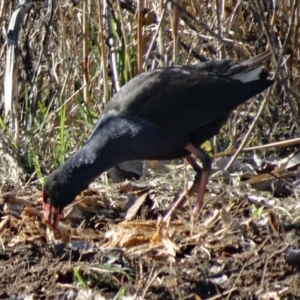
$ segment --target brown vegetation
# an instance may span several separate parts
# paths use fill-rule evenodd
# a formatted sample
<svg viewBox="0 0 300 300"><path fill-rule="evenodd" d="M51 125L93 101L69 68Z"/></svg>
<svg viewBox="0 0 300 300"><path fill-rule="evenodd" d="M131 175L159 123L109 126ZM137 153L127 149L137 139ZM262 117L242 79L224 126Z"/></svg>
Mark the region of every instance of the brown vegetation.
<svg viewBox="0 0 300 300"><path fill-rule="evenodd" d="M257 146L297 138L299 134L299 27L300 13L298 0L268 1L172 0L164 7L165 1L143 1L58 1L35 1L26 15L20 32L19 49L17 100L14 105L19 130L13 131L3 100L0 123L2 132L0 140L2 190L0 232L0 298L32 296L33 299L101 299L122 299L125 295L134 299L245 299L300 299L299 278L299 264L289 257L290 251L299 249L300 203L298 197L299 159L296 146L288 144L239 155L229 168L227 156L215 161L215 167L203 211L198 219L190 218L190 205L186 205L168 225L161 222L160 217L170 207L176 194L193 179L191 172L178 162L167 167L168 173L151 169L146 181L108 185L105 176L76 199L66 212L64 221L57 232L52 232L41 220L41 204L40 191L43 178L83 144L107 101L124 84L139 72L172 64L194 64L204 60L232 58L244 60L269 48L274 54L268 67L277 82L269 91L246 104L235 112L214 143L209 144L207 149L213 154L241 146ZM3 1L0 12L2 30L0 51L5 55L7 48L7 38L5 30L17 5L17 1ZM6 72L4 55L2 55L2 83Z"/></svg>

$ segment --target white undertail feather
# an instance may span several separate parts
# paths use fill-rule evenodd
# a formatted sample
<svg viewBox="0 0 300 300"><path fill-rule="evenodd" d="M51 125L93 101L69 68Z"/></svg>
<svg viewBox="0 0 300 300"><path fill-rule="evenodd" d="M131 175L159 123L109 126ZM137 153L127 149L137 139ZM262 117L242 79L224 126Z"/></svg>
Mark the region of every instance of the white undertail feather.
<svg viewBox="0 0 300 300"><path fill-rule="evenodd" d="M259 75L261 74L262 68L261 66L260 66L256 68L251 70L246 70L245 72L236 74L236 75L230 77L236 80L239 80L243 82L243 83L250 82L255 80L259 80L260 79Z"/></svg>
<svg viewBox="0 0 300 300"><path fill-rule="evenodd" d="M272 52L270 51L266 51L250 59L240 63L238 64L247 67L242 71L231 76L230 77L236 80L239 80L245 83L261 79L260 75L262 72L263 66L262 66L265 61L271 58L272 54Z"/></svg>

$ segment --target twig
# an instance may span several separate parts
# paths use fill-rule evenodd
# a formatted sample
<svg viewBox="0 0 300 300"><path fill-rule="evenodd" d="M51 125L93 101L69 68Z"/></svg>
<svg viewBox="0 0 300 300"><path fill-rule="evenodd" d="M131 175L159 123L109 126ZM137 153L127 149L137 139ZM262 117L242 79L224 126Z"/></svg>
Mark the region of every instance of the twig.
<svg viewBox="0 0 300 300"><path fill-rule="evenodd" d="M250 127L242 141L239 147L233 156L228 163L225 168L227 171L236 159L239 154L240 153L241 153L246 144L248 140L260 117L266 106L268 97L269 95L270 89L268 89L268 90L260 108Z"/></svg>
<svg viewBox="0 0 300 300"><path fill-rule="evenodd" d="M290 140L277 142L264 145L251 147L245 148L242 149L241 152L248 152L258 150L262 150L272 148L276 148L287 147L295 145L300 144L300 138L296 138ZM230 150L218 153L214 155L213 154L213 158L220 157L233 154L237 152L239 150L235 149L232 149L234 150Z"/></svg>
<svg viewBox="0 0 300 300"><path fill-rule="evenodd" d="M139 74L143 72L143 28L144 10L144 0L139 0L138 3L138 25L137 29L138 43L138 72Z"/></svg>
<svg viewBox="0 0 300 300"><path fill-rule="evenodd" d="M99 42L101 45L101 51L102 65L103 85L103 94L104 102L106 105L109 99L108 86L108 76L106 64L105 42L104 35L104 28L101 5L101 1L99 0L97 1L98 7L98 11L99 27L100 31L99 36Z"/></svg>
<svg viewBox="0 0 300 300"><path fill-rule="evenodd" d="M299 98L289 87L287 80L287 72L285 64L285 71L282 67L281 62L282 57L285 52L287 45L292 29L294 22L295 16L295 12L298 5L298 0L295 0L292 11L292 18L287 32L285 41L282 48L281 54L278 60L277 59L277 64L275 74L276 75L278 71L280 80L286 92L286 97L291 109L292 114L295 121L295 124L299 133L300 133L300 129L297 111L293 103L292 99L290 95L292 94L297 100L298 103L300 103ZM264 28L268 43L271 47L273 53L275 58L276 49L275 44L272 37L269 26L266 20L264 12L263 5L261 0L256 0L257 7L259 8L260 17ZM280 40L278 37L278 41L280 44Z"/></svg>
<svg viewBox="0 0 300 300"><path fill-rule="evenodd" d="M88 58L89 50L88 41L88 37L89 31L87 18L88 10L88 2L89 1L85 0L83 2L83 75L84 87L83 92L84 96L84 100L87 104L89 101L89 92L88 94L89 86L89 77Z"/></svg>

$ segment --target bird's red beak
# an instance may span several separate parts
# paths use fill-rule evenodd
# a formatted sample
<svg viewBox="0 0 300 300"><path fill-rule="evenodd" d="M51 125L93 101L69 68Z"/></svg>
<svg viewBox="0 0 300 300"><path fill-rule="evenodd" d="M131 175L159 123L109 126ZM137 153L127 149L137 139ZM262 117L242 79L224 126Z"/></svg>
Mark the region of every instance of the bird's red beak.
<svg viewBox="0 0 300 300"><path fill-rule="evenodd" d="M43 214L43 219L52 226L54 230L58 227L58 224L60 219L62 215L61 214L60 208L56 208L51 205L47 203L48 193L43 190L42 192L43 206L44 211Z"/></svg>

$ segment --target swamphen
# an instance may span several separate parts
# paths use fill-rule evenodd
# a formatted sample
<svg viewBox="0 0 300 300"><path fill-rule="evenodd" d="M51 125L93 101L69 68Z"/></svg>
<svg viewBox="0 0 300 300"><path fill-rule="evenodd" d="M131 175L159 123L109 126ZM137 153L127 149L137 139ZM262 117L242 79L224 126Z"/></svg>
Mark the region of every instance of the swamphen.
<svg viewBox="0 0 300 300"><path fill-rule="evenodd" d="M109 102L103 111L92 133L84 146L73 155L62 165L49 175L43 188L42 196L44 205L44 218L56 229L63 209L98 176L105 171L121 162L137 159L144 160L161 160L185 157L196 172L195 180L189 194L198 189L198 199L193 213L197 214L202 207L205 190L211 167L211 158L198 146L216 134L234 109L239 105L271 86L273 82L262 69L263 62L270 58L271 52L265 52L242 63L236 63L232 60L210 61L190 66L174 66L152 70L139 75L123 86L120 90ZM172 208L171 212L185 201L186 195L182 195ZM202 161L202 170L191 154Z"/></svg>

